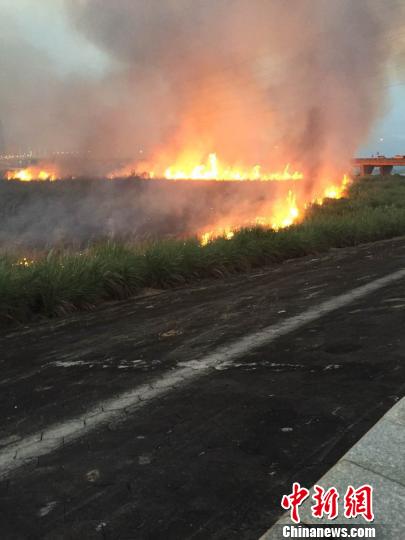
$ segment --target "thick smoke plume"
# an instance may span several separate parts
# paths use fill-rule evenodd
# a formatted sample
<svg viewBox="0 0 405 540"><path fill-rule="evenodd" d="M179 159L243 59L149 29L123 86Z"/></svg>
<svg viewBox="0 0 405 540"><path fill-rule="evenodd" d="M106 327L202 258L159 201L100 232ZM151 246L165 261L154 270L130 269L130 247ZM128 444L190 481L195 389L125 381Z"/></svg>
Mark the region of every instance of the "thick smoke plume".
<svg viewBox="0 0 405 540"><path fill-rule="evenodd" d="M396 44L395 35L404 25L404 9L402 0L389 0L383 3L379 0L271 0L170 0L119 0L107 3L102 0L69 0L68 6L77 28L115 58L120 73L116 86L125 85L134 103L124 102L123 107L134 127L134 136L127 139L125 151L136 153L140 145L153 155L171 156L190 143L203 154L215 151L229 162L260 163L274 168L287 162L303 167L313 178L346 168L349 161L365 138L383 106L389 61ZM117 124L113 113L106 122L113 133L117 133ZM128 124L120 116L122 108L117 106L118 127Z"/></svg>
<svg viewBox="0 0 405 540"><path fill-rule="evenodd" d="M12 48L7 41L0 58L4 82L1 91L2 114L7 135L17 135L32 144L39 138L45 146L52 147L54 141L80 150L91 149L109 157L120 156L138 158L140 149L152 155L163 147L168 154L192 140L205 153L215 151L227 160L274 165L276 161L302 164L311 171L347 164L382 109L389 61L398 41L395 36L404 26L404 9L401 0L273 0L147 0L114 0L65 0L65 6L75 28L107 53L112 59L110 70L101 78L61 77L43 53L24 46L24 36L19 36Z"/></svg>

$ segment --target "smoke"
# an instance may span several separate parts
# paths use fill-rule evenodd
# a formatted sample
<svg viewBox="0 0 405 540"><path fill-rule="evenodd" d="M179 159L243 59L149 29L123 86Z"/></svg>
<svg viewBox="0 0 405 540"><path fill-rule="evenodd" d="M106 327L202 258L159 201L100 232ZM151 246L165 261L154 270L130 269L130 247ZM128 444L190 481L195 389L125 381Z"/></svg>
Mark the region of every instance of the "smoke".
<svg viewBox="0 0 405 540"><path fill-rule="evenodd" d="M138 158L140 150L155 157L163 148L163 156L172 155L190 141L204 154L214 151L234 163L280 165L290 161L314 173L345 167L383 109L389 60L399 56L396 34L403 28L405 17L401 0L320 0L273 0L267 3L260 0L119 0L64 0L66 14L77 33L105 52L110 61L109 68L103 75L61 74L44 52L24 42L24 36L12 29L3 40L0 66L4 83L0 91L0 101L7 137L23 146L36 142L42 146L93 151L100 155ZM17 33L13 43L9 35Z"/></svg>
<svg viewBox="0 0 405 540"><path fill-rule="evenodd" d="M190 142L202 155L215 151L231 162L261 163L271 165L291 162L304 168L314 178L344 170L358 147L366 138L377 117L383 110L388 67L395 50L395 36L404 24L404 9L401 0L355 0L295 0L291 2L252 0L174 0L163 2L156 0L119 0L109 3L98 0L67 0L67 6L77 29L114 58L121 76L125 74L128 93L134 97L134 103L124 102L125 113L134 121L133 151L135 155L140 132L146 129L145 144L149 152L162 155L164 160ZM113 115L109 120L116 126ZM128 121L120 122L121 129Z"/></svg>

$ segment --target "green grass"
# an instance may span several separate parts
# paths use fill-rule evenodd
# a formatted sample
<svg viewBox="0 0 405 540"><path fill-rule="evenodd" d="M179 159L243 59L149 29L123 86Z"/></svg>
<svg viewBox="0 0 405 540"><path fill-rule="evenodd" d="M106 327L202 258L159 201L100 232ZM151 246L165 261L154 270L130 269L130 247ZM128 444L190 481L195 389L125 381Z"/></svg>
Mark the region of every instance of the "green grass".
<svg viewBox="0 0 405 540"><path fill-rule="evenodd" d="M349 189L348 197L337 201L329 201L321 206L315 205L310 208L304 221L300 224L278 232L258 227L238 231L232 240L219 238L202 247L197 239L181 240L165 240L137 245L110 242L93 245L81 252L55 250L40 256L27 266L19 264L19 256L11 253L0 255L0 322L23 322L38 316L52 317L80 310L92 309L96 305L109 300L127 298L145 287L166 288L181 285L208 277L219 277L296 257L323 252L333 247L353 246L361 243L389 238L405 234L405 178L397 177L384 178L374 177L356 181Z"/></svg>

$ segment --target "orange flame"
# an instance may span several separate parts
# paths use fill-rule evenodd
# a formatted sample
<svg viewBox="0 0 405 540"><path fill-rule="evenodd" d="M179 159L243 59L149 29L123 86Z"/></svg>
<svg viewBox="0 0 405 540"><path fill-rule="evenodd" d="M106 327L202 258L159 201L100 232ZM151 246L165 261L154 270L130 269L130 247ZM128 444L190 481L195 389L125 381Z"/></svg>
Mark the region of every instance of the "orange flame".
<svg viewBox="0 0 405 540"><path fill-rule="evenodd" d="M347 188L350 183L350 178L346 175L344 175L343 179L340 185L330 185L325 189L322 197L316 199L317 204L323 204L325 199L339 199L343 197Z"/></svg>
<svg viewBox="0 0 405 540"><path fill-rule="evenodd" d="M14 171L10 171L6 173L6 180L18 180L24 182L29 182L34 180L49 181L53 181L57 180L58 176L58 172L55 167L44 169L35 165L30 167Z"/></svg>
<svg viewBox="0 0 405 540"><path fill-rule="evenodd" d="M237 218L233 224L214 225L209 231L202 231L199 235L201 245L206 245L216 238L221 237L228 239L233 238L236 230L242 226L249 226L258 225L270 228L276 231L286 228L298 223L304 218L306 209L311 203L322 204L328 199L339 199L343 197L350 182L349 176L344 175L342 182L338 185L330 185L324 189L323 196L299 205L297 199L297 194L290 189L286 199L276 201L272 206L268 216L258 216L249 223L238 223Z"/></svg>
<svg viewBox="0 0 405 540"><path fill-rule="evenodd" d="M165 169L163 176L169 180L188 180L233 181L259 180L262 181L294 181L303 179L303 174L297 171L290 171L289 163L282 171L270 173L266 173L262 172L261 165L256 165L251 168L235 167L222 164L215 153L211 153L205 163L195 164L192 155L183 155L176 163L176 164Z"/></svg>
<svg viewBox="0 0 405 540"><path fill-rule="evenodd" d="M211 153L205 161L200 161L193 152L185 152L176 160L174 164L167 167L163 166L155 166L147 162L138 163L134 166L125 167L116 171L108 176L111 179L133 176L146 179L189 180L204 181L202 180L215 181L295 181L303 180L304 176L302 172L292 171L289 163L282 170L274 172L263 172L262 168L259 164L252 167L226 165L221 162L215 153Z"/></svg>

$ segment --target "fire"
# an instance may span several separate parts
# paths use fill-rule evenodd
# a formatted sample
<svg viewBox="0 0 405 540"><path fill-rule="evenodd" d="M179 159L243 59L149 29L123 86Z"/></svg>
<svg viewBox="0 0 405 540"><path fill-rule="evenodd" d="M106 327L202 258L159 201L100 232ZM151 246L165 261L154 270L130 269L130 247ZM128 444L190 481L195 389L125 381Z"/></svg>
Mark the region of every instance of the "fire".
<svg viewBox="0 0 405 540"><path fill-rule="evenodd" d="M201 159L197 152L183 151L177 159L172 160L173 164L165 168L161 166L167 156L158 156L156 167L150 167L148 163L143 164L145 170L149 171L142 177L151 178L164 178L168 180L250 181L297 182L298 189L293 188L289 189L287 196L276 196L274 200L266 201L259 216L241 216L235 211L235 217L230 218L225 216L207 230L200 230L199 235L201 245L206 245L217 237L232 239L238 228L258 225L270 228L276 231L294 225L304 218L306 208L312 203L323 204L324 199L338 199L343 196L349 181L348 177L344 176L342 181L336 184L324 179L317 182L317 190L321 192L320 196L316 193L308 196L302 183L305 179L304 173L293 169L288 164L283 170L276 172L264 172L259 164L252 167L242 167L226 165L219 159L216 153L210 153L207 159Z"/></svg>
<svg viewBox="0 0 405 540"><path fill-rule="evenodd" d="M349 176L344 175L342 182L338 185L330 185L324 189L323 196L298 205L297 195L294 191L289 190L287 198L283 200L276 201L269 212L269 216L258 216L249 223L238 223L237 221L232 225L228 225L214 226L213 230L200 232L199 236L201 245L205 246L211 241L219 237L223 237L227 239L234 238L235 230L243 226L249 226L258 225L272 229L276 231L289 227L300 222L304 217L306 208L312 203L323 204L326 199L339 199L343 197L350 182Z"/></svg>
<svg viewBox="0 0 405 540"><path fill-rule="evenodd" d="M220 217L218 221L198 232L200 243L206 245L217 237L232 239L237 229L258 225L270 228L276 231L294 225L304 218L306 208L312 203L323 204L325 199L338 199L343 196L350 179L345 175L340 183L333 183L325 178L319 178L314 189L309 193L305 185L305 173L293 169L288 163L282 170L274 172L263 171L260 165L248 167L225 164L214 152L206 154L207 158L202 158L200 152L188 148L179 153L177 158L170 157L170 153L163 152L150 162L145 161L129 168L120 170L110 176L111 179L124 176L135 176L146 179L164 179L172 181L180 180L185 181L224 181L289 182L297 185L297 189L289 186L287 196L278 194L269 200L265 201L259 209L252 208L252 215L241 215L235 208L235 215Z"/></svg>
<svg viewBox="0 0 405 540"><path fill-rule="evenodd" d="M188 180L205 181L299 181L304 179L304 173L292 169L289 163L281 170L273 172L264 172L260 165L255 165L251 167L247 167L242 165L231 165L223 163L218 157L216 153L211 153L205 158L192 151L182 152L179 158L171 160L175 163L168 166L163 164L165 160L165 156L160 156L150 162L143 162L120 169L109 175L109 179L134 176L145 179Z"/></svg>
<svg viewBox="0 0 405 540"><path fill-rule="evenodd" d="M224 237L225 239L230 240L234 237L235 233L234 231L229 228L225 228L227 229L219 229L207 232L201 234L200 238L200 242L202 246L206 245L211 241L220 236Z"/></svg>
<svg viewBox="0 0 405 540"><path fill-rule="evenodd" d="M29 182L34 180L49 181L55 181L58 177L58 173L55 168L43 169L37 166L33 166L23 169L14 171L10 171L6 173L6 180L18 180L24 182Z"/></svg>
<svg viewBox="0 0 405 540"><path fill-rule="evenodd" d="M281 213L275 215L272 219L271 227L275 230L277 230L288 227L292 225L297 222L300 216L300 211L297 205L296 195L291 191L289 191L287 199Z"/></svg>
<svg viewBox="0 0 405 540"><path fill-rule="evenodd" d="M199 180L222 181L244 181L248 180L273 181L293 181L302 180L304 176L301 172L295 171L290 171L290 166L288 163L282 171L270 173L263 173L260 165L256 165L252 168L236 167L222 164L215 153L210 153L205 163L195 164L192 155L186 155L179 159L176 164L165 169L163 176L169 180ZM151 176L155 176L154 172Z"/></svg>
<svg viewBox="0 0 405 540"><path fill-rule="evenodd" d="M184 151L172 160L165 154L158 156L154 162L143 162L134 167L121 170L111 175L111 179L124 176L137 176L146 180L158 179L190 181L241 182L277 182L280 189L268 192L273 194L251 207L244 207L242 213L239 207L229 209L214 222L207 226L197 223L193 229L197 234L202 245L206 245L220 236L230 241L238 229L258 225L277 231L297 224L304 218L307 207L313 203L322 205L326 199L338 199L342 197L350 181L346 175L340 183L331 182L327 176L318 178L316 183L308 183L313 189L309 193L305 174L288 165L275 172L264 171L260 165L248 166L230 165L219 159L216 153L208 153L202 158L200 152ZM27 182L34 180L54 181L60 177L55 167L43 164L7 173L6 179ZM28 267L31 262L23 259L19 264Z"/></svg>
<svg viewBox="0 0 405 540"><path fill-rule="evenodd" d="M319 204L323 204L324 199L341 199L344 194L346 189L350 182L349 176L344 175L341 185L330 185L324 190L323 197L317 199L316 202Z"/></svg>
<svg viewBox="0 0 405 540"><path fill-rule="evenodd" d="M27 268L34 264L34 260L26 257L23 257L14 264L14 266L17 266Z"/></svg>

